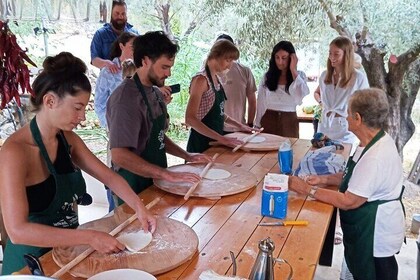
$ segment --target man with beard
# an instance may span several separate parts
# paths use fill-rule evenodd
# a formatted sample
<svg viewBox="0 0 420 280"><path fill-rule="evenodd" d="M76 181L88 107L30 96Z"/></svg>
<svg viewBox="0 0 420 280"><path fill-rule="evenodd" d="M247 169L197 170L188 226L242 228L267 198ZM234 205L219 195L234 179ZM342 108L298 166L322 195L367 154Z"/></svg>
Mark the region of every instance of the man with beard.
<svg viewBox="0 0 420 280"><path fill-rule="evenodd" d="M166 152L184 159L189 162L207 162L211 160L207 155L191 153L186 152L173 142L165 133L168 128L168 121L166 105L163 101L163 96L158 87L164 86L165 79L171 75L171 71L178 48L162 31L154 31L137 37L133 43L134 52L133 54L134 62L137 68L136 72L131 79L125 79L114 91L107 102L107 122L109 127L110 145L113 169L125 178L137 194L153 184L153 178L166 180L172 182L197 182L200 178L197 174L181 172L172 172L166 169L167 165Z"/></svg>
<svg viewBox="0 0 420 280"><path fill-rule="evenodd" d="M118 72L119 66L115 64L111 61L109 56L111 44L113 43L122 32L130 32L138 35L137 29L136 31L131 24L127 23L127 6L124 1L120 0L121 1L112 1L111 19L110 23L107 23L102 27L95 32L90 48L91 52L91 64L99 68L107 67L110 71L110 72L114 74Z"/></svg>

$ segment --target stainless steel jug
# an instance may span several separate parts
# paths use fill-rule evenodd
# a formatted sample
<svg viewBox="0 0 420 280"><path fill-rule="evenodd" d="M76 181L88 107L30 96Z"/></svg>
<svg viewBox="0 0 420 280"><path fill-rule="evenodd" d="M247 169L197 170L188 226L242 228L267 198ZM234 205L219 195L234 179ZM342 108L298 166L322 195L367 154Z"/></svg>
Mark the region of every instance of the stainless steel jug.
<svg viewBox="0 0 420 280"><path fill-rule="evenodd" d="M259 252L249 277L250 280L274 280L274 266L275 262L287 264L290 268L290 272L287 279L292 280L293 270L289 263L283 259L279 259L273 258L273 252L275 248L274 242L269 238L264 239L259 242Z"/></svg>

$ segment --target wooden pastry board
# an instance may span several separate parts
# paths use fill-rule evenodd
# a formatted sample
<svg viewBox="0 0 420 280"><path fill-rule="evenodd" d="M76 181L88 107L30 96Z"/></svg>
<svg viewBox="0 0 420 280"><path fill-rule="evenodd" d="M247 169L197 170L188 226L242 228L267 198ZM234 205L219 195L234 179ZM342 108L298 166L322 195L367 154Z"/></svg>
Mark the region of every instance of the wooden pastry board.
<svg viewBox="0 0 420 280"><path fill-rule="evenodd" d="M250 172L240 168L218 163L214 163L210 169L223 169L231 173L230 178L215 180L211 180L203 178L201 182L191 196L199 197L214 198L230 195L242 192L254 187L257 183L257 179L255 175ZM159 188L170 193L184 196L192 185L191 183L170 182L163 180L154 180L154 184ZM196 164L187 164L171 166L168 169L175 172L189 172L199 174L204 169L206 164Z"/></svg>
<svg viewBox="0 0 420 280"><path fill-rule="evenodd" d="M239 149L241 149L245 151L269 151L278 150L281 143L287 141L288 138L282 137L277 135L265 133L261 133L255 137L263 137L266 139L262 142L258 143L247 142L244 146ZM249 136L250 134L239 132L235 132L233 133L227 134L224 136L229 137L236 138L240 140L244 139L244 138ZM211 145L217 145L217 142L211 142Z"/></svg>
<svg viewBox="0 0 420 280"><path fill-rule="evenodd" d="M142 270L155 275L169 271L177 267L191 258L197 250L198 244L198 238L195 232L188 226L180 222L164 217L158 217L157 222L157 228L153 235L153 239L149 245L138 252L130 252L126 250L115 254L102 254L96 251L69 271L74 276L88 278L103 271L121 268L130 268ZM109 232L128 218L130 215L124 213L120 213L109 217L100 219L82 225L78 228L88 229L86 228ZM52 255L55 262L61 267L69 262L88 248L88 246L81 246L71 247L58 247L53 249ZM140 230L140 224L137 219L121 232L119 234L127 232Z"/></svg>

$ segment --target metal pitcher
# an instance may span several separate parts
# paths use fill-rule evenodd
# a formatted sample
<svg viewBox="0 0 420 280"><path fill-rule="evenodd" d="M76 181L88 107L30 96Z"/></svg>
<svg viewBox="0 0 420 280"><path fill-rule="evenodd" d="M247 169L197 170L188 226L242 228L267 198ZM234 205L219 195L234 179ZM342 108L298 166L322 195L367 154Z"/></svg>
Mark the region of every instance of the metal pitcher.
<svg viewBox="0 0 420 280"><path fill-rule="evenodd" d="M292 280L293 270L289 263L283 259L279 259L273 258L273 252L275 248L274 242L269 238L264 239L259 242L259 252L249 277L250 280L274 280L274 266L275 262L287 264L290 268L290 272L287 279Z"/></svg>

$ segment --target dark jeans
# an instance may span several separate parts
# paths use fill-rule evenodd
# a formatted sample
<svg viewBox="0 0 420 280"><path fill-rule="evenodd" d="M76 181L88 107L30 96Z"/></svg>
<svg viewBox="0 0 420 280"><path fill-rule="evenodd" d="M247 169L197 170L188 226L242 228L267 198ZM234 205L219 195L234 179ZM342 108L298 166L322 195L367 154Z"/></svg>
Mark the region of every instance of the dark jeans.
<svg viewBox="0 0 420 280"><path fill-rule="evenodd" d="M108 202L109 202L109 212L110 212L115 209L115 203L112 191L108 188L106 190Z"/></svg>

